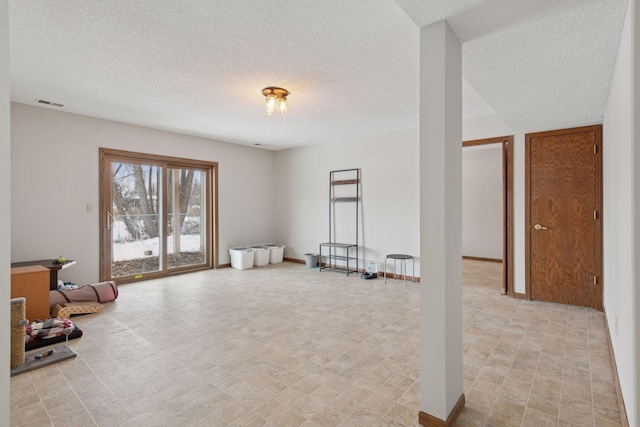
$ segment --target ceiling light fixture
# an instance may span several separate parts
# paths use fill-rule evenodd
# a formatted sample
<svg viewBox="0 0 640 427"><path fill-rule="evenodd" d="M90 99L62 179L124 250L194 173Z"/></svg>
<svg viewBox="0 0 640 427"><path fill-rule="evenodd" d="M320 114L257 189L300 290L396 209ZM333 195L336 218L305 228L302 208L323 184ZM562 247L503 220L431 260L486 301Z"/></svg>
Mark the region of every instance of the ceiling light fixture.
<svg viewBox="0 0 640 427"><path fill-rule="evenodd" d="M262 94L266 97L265 102L265 106L267 115L272 115L276 111L283 115L287 113L287 97L289 93L286 89L275 87L267 87L262 90Z"/></svg>

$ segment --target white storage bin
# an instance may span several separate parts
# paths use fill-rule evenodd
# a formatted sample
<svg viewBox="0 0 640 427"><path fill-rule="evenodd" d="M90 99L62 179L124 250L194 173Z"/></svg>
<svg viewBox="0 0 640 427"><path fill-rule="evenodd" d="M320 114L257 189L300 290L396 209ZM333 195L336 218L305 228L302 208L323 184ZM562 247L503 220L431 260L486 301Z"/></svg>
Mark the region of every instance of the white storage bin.
<svg viewBox="0 0 640 427"><path fill-rule="evenodd" d="M269 262L272 264L283 263L283 258L285 245L277 244L265 244L261 246L269 247Z"/></svg>
<svg viewBox="0 0 640 427"><path fill-rule="evenodd" d="M249 248L253 250L254 256L254 266L259 267L268 265L270 260L270 248L264 246L258 245L256 246L249 246Z"/></svg>
<svg viewBox="0 0 640 427"><path fill-rule="evenodd" d="M253 249L246 247L235 247L229 249L230 256L231 260L231 267L241 270L253 268L254 264L254 253Z"/></svg>

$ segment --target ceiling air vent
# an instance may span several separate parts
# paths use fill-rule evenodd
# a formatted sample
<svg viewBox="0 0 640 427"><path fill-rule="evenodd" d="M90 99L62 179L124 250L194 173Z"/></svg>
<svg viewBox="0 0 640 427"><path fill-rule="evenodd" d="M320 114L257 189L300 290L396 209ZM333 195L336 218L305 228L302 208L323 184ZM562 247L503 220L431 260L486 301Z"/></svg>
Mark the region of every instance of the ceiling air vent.
<svg viewBox="0 0 640 427"><path fill-rule="evenodd" d="M45 100L39 99L37 99L36 102L47 105L49 105L61 108L64 107L64 104L57 103Z"/></svg>

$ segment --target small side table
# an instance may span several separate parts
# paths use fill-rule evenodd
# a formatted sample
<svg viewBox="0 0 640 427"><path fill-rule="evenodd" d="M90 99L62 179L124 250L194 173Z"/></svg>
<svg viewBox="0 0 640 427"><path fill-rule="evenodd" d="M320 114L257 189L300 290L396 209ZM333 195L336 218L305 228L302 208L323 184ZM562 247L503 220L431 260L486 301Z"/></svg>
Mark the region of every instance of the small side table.
<svg viewBox="0 0 640 427"><path fill-rule="evenodd" d="M38 319L43 321L50 317L49 279L50 271L42 265L34 265L33 266L17 267L11 269L11 298L25 297L26 301L26 318L31 322Z"/></svg>
<svg viewBox="0 0 640 427"><path fill-rule="evenodd" d="M62 264L53 264L53 260L50 259L46 260L42 260L12 263L11 266L13 268L19 267L36 266L42 266L48 268L50 272L50 290L56 290L58 285L58 271L65 269L72 266L76 264L76 260L67 260Z"/></svg>
<svg viewBox="0 0 640 427"><path fill-rule="evenodd" d="M405 254L389 254L385 256L384 279L384 283L386 283L386 275L387 277L386 271L387 259L393 259L393 273L396 278L396 260L401 260L401 272L403 266L404 270L404 276L403 274L404 281L404 285L406 288L406 261L410 259L412 262L412 282L416 281L415 280L415 261L413 256Z"/></svg>

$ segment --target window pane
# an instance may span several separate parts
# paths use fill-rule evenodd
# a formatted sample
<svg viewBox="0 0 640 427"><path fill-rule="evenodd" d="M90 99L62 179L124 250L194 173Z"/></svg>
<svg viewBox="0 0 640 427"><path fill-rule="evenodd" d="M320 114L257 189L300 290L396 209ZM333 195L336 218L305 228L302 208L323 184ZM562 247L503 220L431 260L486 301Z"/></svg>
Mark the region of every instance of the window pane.
<svg viewBox="0 0 640 427"><path fill-rule="evenodd" d="M206 246L206 172L194 169L181 169L169 168L168 173L168 213L167 217L168 225L167 250L169 269L179 268L191 265L203 264L207 261Z"/></svg>
<svg viewBox="0 0 640 427"><path fill-rule="evenodd" d="M149 272L161 270L161 237L162 229L160 220L162 203L161 198L162 168L157 166L116 162L111 162L112 181L111 234L112 254L111 265L112 277L134 276Z"/></svg>

